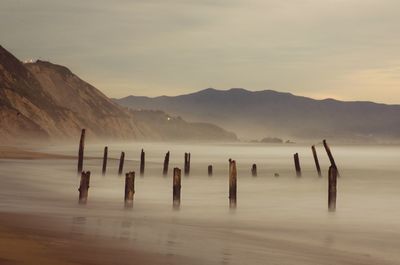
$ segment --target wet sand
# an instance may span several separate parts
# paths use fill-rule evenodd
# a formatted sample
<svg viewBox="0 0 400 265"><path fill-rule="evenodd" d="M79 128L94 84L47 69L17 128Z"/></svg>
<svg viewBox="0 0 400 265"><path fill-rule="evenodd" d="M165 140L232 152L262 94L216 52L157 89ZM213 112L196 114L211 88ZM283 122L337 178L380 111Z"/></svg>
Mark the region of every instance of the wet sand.
<svg viewBox="0 0 400 265"><path fill-rule="evenodd" d="M341 177L338 181L338 209L334 214L327 211L327 186L326 173L328 162L320 146L318 150L324 174L323 178L318 178L309 148L300 146L190 145L132 144L110 145L110 154L116 156L123 148L127 153L128 162L124 171L137 170L140 150L144 145L146 153L146 172L144 177L136 176L136 191L133 209L123 209L123 197L124 179L116 176L118 161L110 161L106 177L101 176L101 159L85 159L84 168L92 171L88 205L84 206L77 205L79 179L76 175L76 161L69 159L50 160L46 159L34 160L9 159L0 161L0 264L241 264L323 264L399 264L400 228L400 183L397 162L400 157L400 148L376 147L332 147L341 171ZM165 177L161 175L163 157L167 149L171 151L170 174L174 166L182 166L184 150L192 151L192 174L182 179L182 202L180 211L172 210L172 176ZM238 206L236 210L229 210L227 194L227 160L230 156L238 160ZM73 155L76 151L76 146L62 146L37 150L46 153ZM303 177L295 177L292 156L294 151L299 152L302 165ZM102 154L102 146L87 147L87 156L98 157ZM253 162L258 163L258 178L250 177L250 167ZM26 257L9 248L10 244L21 245ZM214 176L209 178L206 171L211 160L214 166ZM274 172L279 172L280 177L274 177Z"/></svg>
<svg viewBox="0 0 400 265"><path fill-rule="evenodd" d="M57 227L64 223L62 219L46 216L19 214L8 214L2 213L0 217L0 264L9 265L17 264L48 265L58 264L63 265L94 264L104 265L109 264L193 264L190 260L178 257L161 255L140 251L127 247L124 241L117 240L113 240L109 238L98 238L91 236L85 236L62 232L63 229Z"/></svg>

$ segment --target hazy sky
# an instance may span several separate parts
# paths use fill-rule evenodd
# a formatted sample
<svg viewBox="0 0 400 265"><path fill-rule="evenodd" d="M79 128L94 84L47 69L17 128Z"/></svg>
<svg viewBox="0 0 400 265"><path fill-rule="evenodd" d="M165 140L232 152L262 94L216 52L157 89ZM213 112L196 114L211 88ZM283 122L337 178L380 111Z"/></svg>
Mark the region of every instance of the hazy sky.
<svg viewBox="0 0 400 265"><path fill-rule="evenodd" d="M394 103L400 103L400 0L188 0L122 0L116 1L94 0L0 0L0 43L21 59L40 58L68 66L71 70L100 89L109 96L118 97L129 95L173 95L195 91L209 87L221 89L240 87L252 90L271 89L319 98L332 97L349 100L358 99Z"/></svg>

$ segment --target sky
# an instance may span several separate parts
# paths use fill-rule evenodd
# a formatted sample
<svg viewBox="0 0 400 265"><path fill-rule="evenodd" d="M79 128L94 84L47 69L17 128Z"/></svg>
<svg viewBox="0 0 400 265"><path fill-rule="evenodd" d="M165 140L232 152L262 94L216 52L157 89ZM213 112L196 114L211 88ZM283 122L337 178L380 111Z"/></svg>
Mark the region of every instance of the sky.
<svg viewBox="0 0 400 265"><path fill-rule="evenodd" d="M38 58L67 66L75 73L111 97L123 97L129 95L141 95L150 96L186 94L206 88L228 89L233 87L254 90L270 89L317 98L335 98L343 100L365 100L388 103L400 104L400 1L396 0L165 0L67 0L0 0L0 44L22 60Z"/></svg>

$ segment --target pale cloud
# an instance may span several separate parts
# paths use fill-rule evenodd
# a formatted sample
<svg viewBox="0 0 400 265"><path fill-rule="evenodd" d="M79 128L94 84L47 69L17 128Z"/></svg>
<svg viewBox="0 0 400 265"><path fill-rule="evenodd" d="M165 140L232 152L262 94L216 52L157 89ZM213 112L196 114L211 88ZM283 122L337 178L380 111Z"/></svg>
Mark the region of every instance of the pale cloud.
<svg viewBox="0 0 400 265"><path fill-rule="evenodd" d="M343 99L358 99L400 103L400 95L396 89L400 84L400 79L392 77L399 71L395 62L400 62L400 34L398 30L400 1L392 0L240 0L211 1L179 0L114 1L98 0L94 1L20 0L2 0L0 12L0 42L22 59L38 57L69 66L72 70L101 89L110 96L118 97L130 94L143 95L177 94L190 92L211 86L218 88L242 87L253 90L272 89L319 97L331 95ZM391 75L383 71L395 71Z"/></svg>
<svg viewBox="0 0 400 265"><path fill-rule="evenodd" d="M392 67L384 68L367 69L353 72L338 80L334 86L330 91L341 95L341 97L350 100L368 99L380 102L394 103L398 105L400 97L400 63L395 63Z"/></svg>

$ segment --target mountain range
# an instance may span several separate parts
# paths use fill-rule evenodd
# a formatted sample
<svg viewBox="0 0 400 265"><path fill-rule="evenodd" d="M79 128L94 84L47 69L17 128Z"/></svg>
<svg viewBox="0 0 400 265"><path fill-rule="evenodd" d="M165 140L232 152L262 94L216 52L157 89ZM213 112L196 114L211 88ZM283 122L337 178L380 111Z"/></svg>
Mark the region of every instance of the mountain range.
<svg viewBox="0 0 400 265"><path fill-rule="evenodd" d="M400 105L389 105L370 102L348 102L331 99L317 100L288 93L277 92L272 90L250 91L239 88L235 88L228 90L218 90L211 88L194 93L177 96L164 96L156 97L130 96L114 100L121 105L132 108L145 109L158 109L175 115L179 115L194 121L211 122L237 133L240 138L259 139L266 137L278 137L293 140L312 140L328 138L335 141L346 142L398 142L400 138Z"/></svg>
<svg viewBox="0 0 400 265"><path fill-rule="evenodd" d="M79 78L67 68L63 66L40 60L29 63L23 63L0 45L0 142L4 143L21 142L28 142L32 140L58 140L65 141L79 138L81 129L85 127L88 135L91 139L142 140L216 140L233 141L237 139L235 135L217 126L206 123L196 123L188 122L179 117L174 117L160 111L130 110L117 104L102 93L98 89Z"/></svg>

